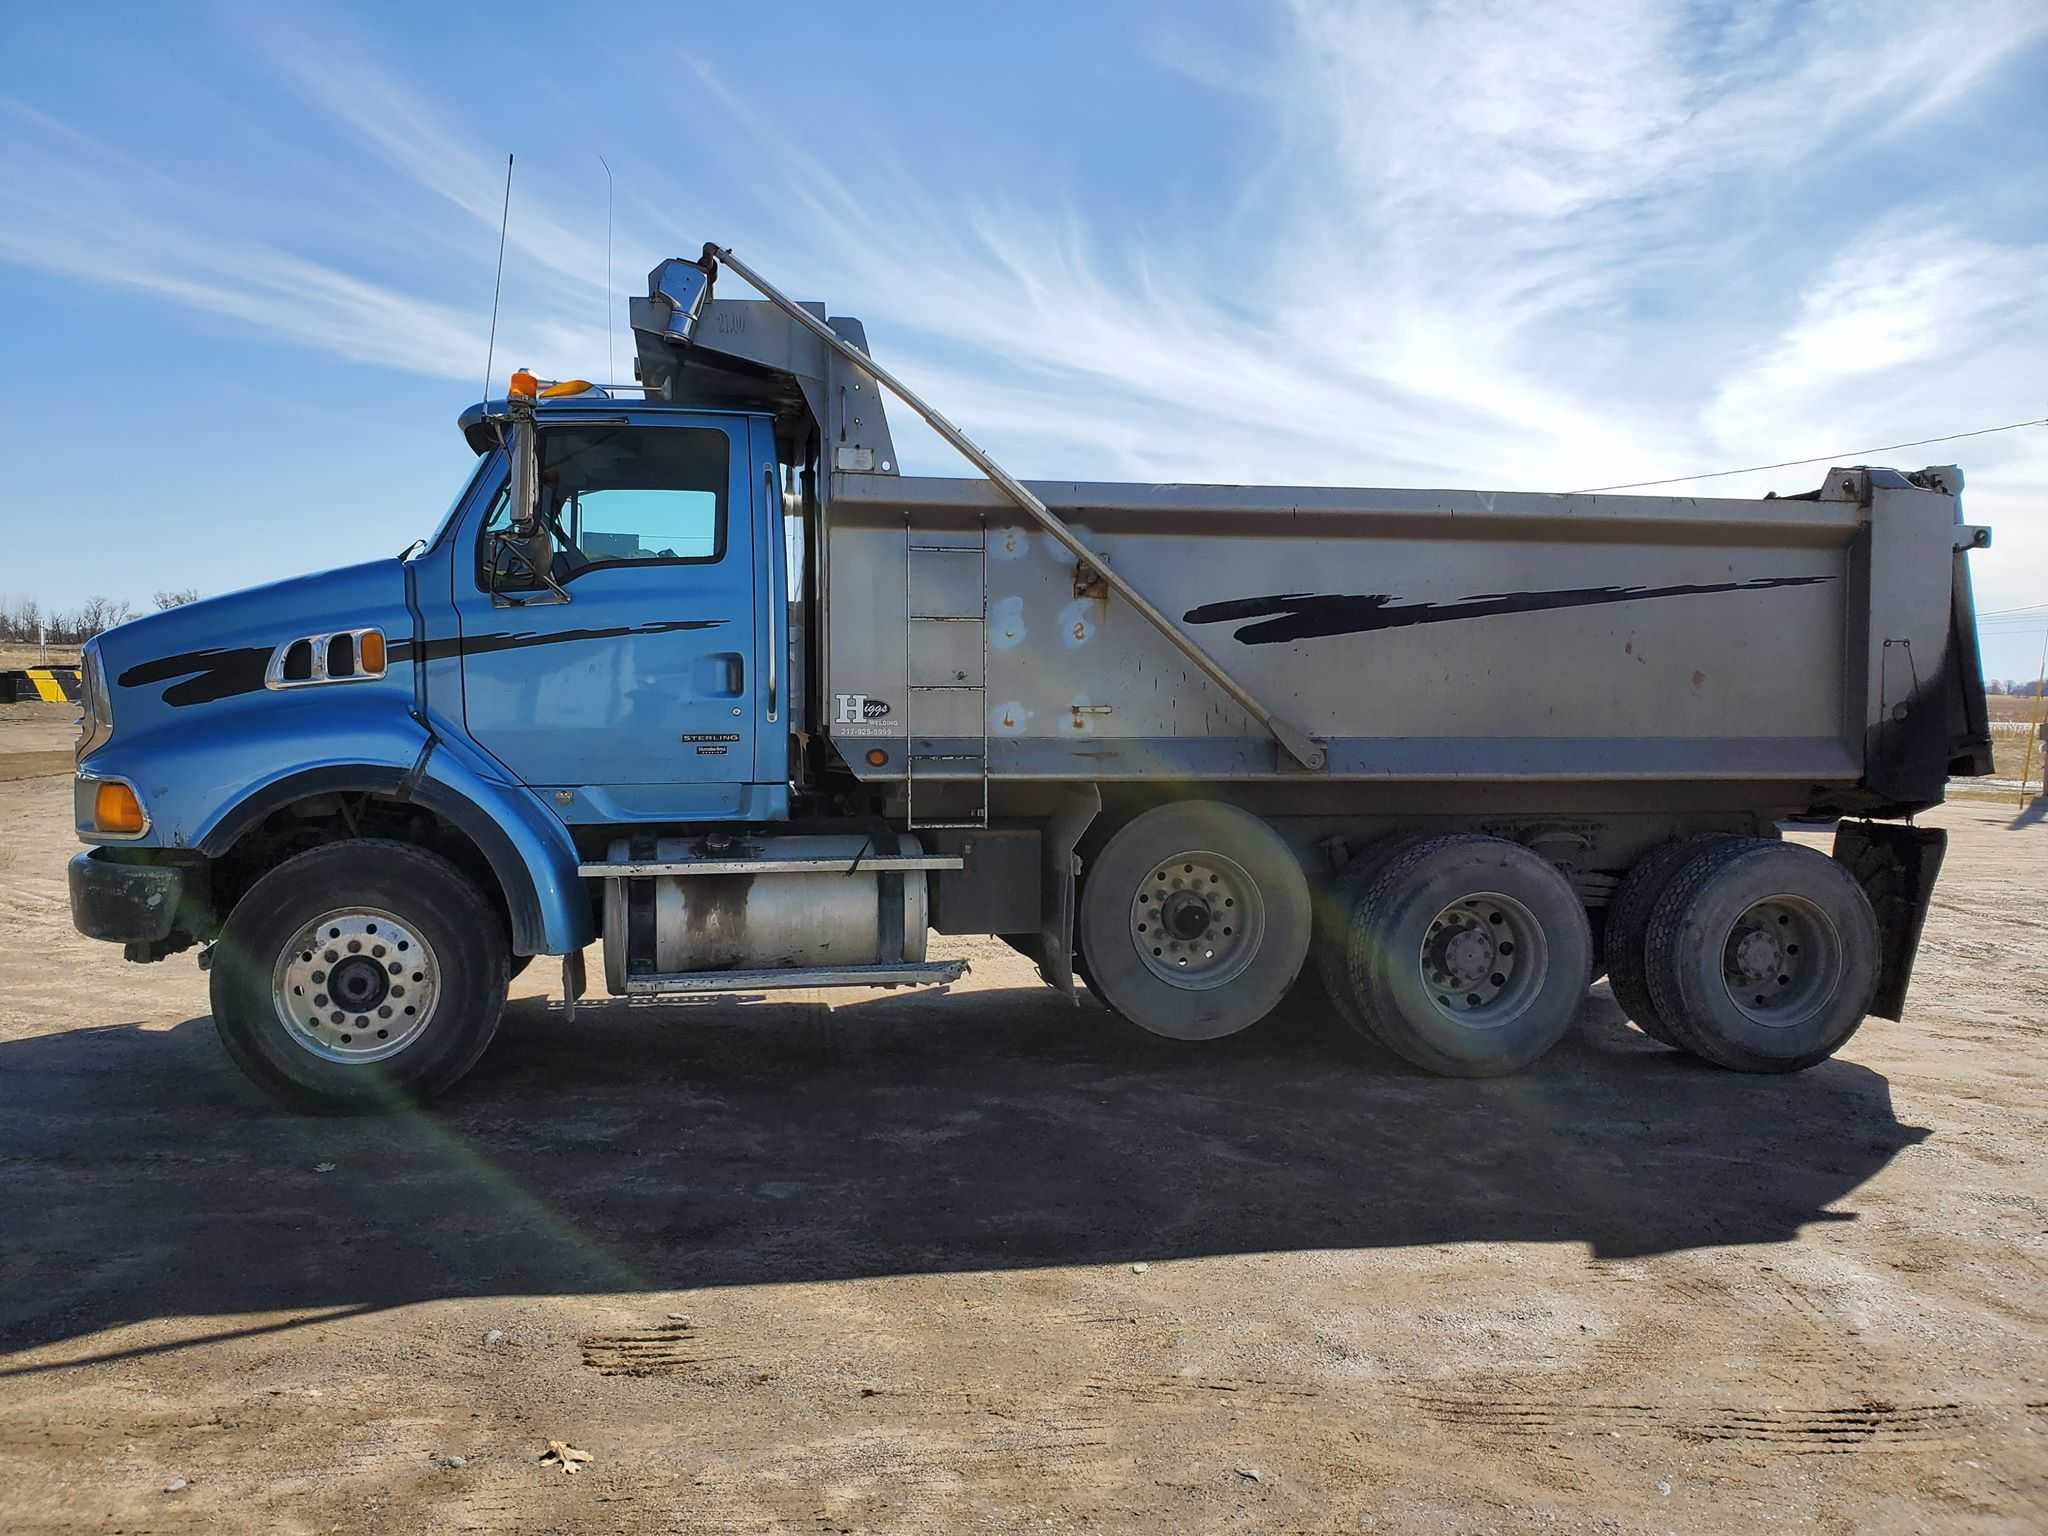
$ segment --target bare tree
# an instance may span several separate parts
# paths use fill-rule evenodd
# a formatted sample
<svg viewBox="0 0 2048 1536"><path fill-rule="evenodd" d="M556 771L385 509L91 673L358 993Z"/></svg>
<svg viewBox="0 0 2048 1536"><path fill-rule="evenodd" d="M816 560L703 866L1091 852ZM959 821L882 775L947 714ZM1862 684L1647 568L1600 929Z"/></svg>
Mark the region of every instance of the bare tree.
<svg viewBox="0 0 2048 1536"><path fill-rule="evenodd" d="M72 643L81 643L133 617L132 606L124 600L118 601L99 594L88 598L75 613L66 617L65 626L70 632L62 638ZM57 625L52 623L52 639L57 638Z"/></svg>
<svg viewBox="0 0 2048 1536"><path fill-rule="evenodd" d="M176 590L157 590L153 596L153 601L159 612L194 602L201 596L196 587Z"/></svg>
<svg viewBox="0 0 2048 1536"><path fill-rule="evenodd" d="M0 613L0 637L19 642L28 643L36 642L40 637L44 616L38 602L31 598L17 599L10 609Z"/></svg>

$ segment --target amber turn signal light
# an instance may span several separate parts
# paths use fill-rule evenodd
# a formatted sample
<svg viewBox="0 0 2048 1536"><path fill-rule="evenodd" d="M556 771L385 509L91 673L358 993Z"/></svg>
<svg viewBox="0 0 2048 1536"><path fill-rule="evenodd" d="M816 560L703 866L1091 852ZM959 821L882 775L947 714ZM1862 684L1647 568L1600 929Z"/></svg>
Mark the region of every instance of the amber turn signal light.
<svg viewBox="0 0 2048 1536"><path fill-rule="evenodd" d="M359 669L364 675L374 676L384 672L386 665L386 642L380 630L368 629L361 634L359 642Z"/></svg>
<svg viewBox="0 0 2048 1536"><path fill-rule="evenodd" d="M135 834L144 831L146 819L134 791L125 783L108 781L97 784L94 803L94 821L96 829L102 833Z"/></svg>

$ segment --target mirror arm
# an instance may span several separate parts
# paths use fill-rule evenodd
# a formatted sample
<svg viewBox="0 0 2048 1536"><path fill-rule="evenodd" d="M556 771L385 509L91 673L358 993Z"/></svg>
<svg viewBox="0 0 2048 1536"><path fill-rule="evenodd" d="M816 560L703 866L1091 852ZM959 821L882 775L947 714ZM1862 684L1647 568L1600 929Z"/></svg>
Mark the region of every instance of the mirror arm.
<svg viewBox="0 0 2048 1536"><path fill-rule="evenodd" d="M500 592L499 583L502 576L510 573L503 566L515 562L565 605L573 600L563 586L553 578L552 574L536 563L524 545L523 538L514 529L506 528L492 533L493 555L489 570L488 594L494 606L523 606L529 601L506 596ZM511 562L500 561L501 552L511 557Z"/></svg>

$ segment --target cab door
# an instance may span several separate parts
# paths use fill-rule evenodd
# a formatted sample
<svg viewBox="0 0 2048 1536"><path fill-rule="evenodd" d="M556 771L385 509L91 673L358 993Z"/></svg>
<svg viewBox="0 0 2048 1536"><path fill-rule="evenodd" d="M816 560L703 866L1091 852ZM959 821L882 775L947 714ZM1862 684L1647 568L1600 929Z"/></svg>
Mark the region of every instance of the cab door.
<svg viewBox="0 0 2048 1536"><path fill-rule="evenodd" d="M467 731L520 781L549 791L549 804L568 821L711 819L772 815L776 787L752 786L756 710L757 592L747 428L742 418L620 416L544 423L538 438L542 581L529 560L509 559L495 534L507 521L502 491L478 521L468 570L458 563L455 579Z"/></svg>

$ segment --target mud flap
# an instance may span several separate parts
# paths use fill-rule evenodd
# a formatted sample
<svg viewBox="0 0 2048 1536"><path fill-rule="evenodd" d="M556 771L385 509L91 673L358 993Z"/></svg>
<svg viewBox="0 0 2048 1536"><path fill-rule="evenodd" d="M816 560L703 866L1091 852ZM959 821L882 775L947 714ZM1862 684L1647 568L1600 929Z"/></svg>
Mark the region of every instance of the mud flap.
<svg viewBox="0 0 2048 1536"><path fill-rule="evenodd" d="M584 956L582 950L575 950L563 956L562 967L563 1002L562 1018L566 1022L571 1022L575 1019L579 1002L585 994L587 983Z"/></svg>
<svg viewBox="0 0 2048 1536"><path fill-rule="evenodd" d="M1870 900L1878 919L1882 949L1879 984L1869 1012L1893 1020L1901 1018L1932 891L1946 852L1946 830L1875 822L1845 820L1838 824L1832 857L1853 875Z"/></svg>
<svg viewBox="0 0 2048 1536"><path fill-rule="evenodd" d="M1090 783L1067 792L1045 829L1043 846L1045 862L1038 954L1041 977L1052 987L1072 999L1075 995L1073 960L1073 935L1077 906L1077 879L1081 866L1075 848L1102 808L1099 789Z"/></svg>

